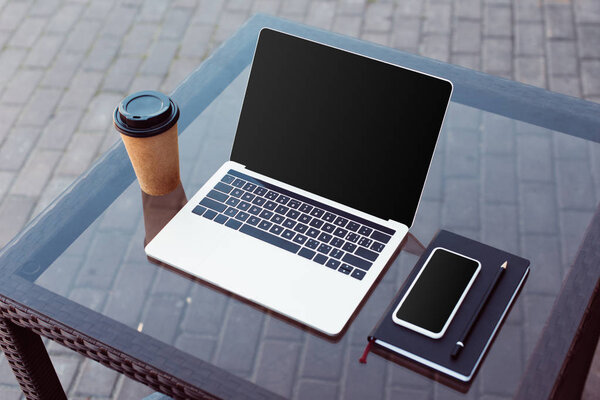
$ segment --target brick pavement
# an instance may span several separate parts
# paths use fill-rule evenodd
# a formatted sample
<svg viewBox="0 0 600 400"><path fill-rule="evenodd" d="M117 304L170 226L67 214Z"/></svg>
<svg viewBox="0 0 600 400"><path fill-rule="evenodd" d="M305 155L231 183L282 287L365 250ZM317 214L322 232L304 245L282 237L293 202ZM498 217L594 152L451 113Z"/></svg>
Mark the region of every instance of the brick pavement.
<svg viewBox="0 0 600 400"><path fill-rule="evenodd" d="M594 101L600 101L600 2L593 0L551 1L529 0L423 0L383 1L351 0L329 1L307 0L122 0L51 0L35 1L0 0L0 225L0 246L4 245L118 138L109 124L112 107L125 95L139 89L158 89L168 93L213 50L255 12L265 12L353 36ZM501 128L502 121L486 121L495 117L485 115L481 136L473 136L480 126L472 126L472 117L456 130L457 139L495 155L466 157L450 165L449 175L434 185L425 203L431 206L431 226L445 225L479 233L489 242L501 237L488 219L494 217L516 221L518 215L524 216L521 243L501 243L507 249L536 245L555 253L565 261L577 245L569 221L577 221L590 204L571 204L572 200L598 197L600 192L600 152L561 137L529 132L509 139L493 134L492 130ZM54 345L50 347L62 378L74 397L88 396L138 398L142 389ZM569 193L569 187L594 189L596 193L564 197L544 207L556 207L556 220L544 220L537 211L545 190L554 190L554 181L561 193ZM446 211L447 202L459 201L465 191L497 202L472 204L478 218L470 220ZM18 397L4 361L0 363L0 390L4 399ZM498 193L490 181L512 182L519 176L516 192ZM308 396L315 390L338 390L309 381L300 390ZM589 173L572 182L568 170L582 170L581 163L590 163ZM526 304L536 308L548 301L543 293ZM549 278L560 282L563 272L558 265ZM505 162L515 167L499 173L495 165ZM82 378L91 374L100 378L96 386ZM101 379L116 381L108 393ZM504 153L516 149L516 159L507 160ZM476 170L486 177L481 181L468 173ZM534 145L537 150L534 157L523 153ZM560 234L549 237L541 234L549 229ZM567 171L565 176L555 176L553 171ZM456 185L442 184L446 178ZM447 142L448 152L455 144Z"/></svg>

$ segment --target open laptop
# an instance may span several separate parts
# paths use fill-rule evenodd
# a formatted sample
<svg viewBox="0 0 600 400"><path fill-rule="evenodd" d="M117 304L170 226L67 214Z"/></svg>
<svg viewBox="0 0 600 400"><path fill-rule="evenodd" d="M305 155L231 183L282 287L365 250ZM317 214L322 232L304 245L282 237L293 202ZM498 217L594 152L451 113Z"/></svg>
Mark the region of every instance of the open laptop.
<svg viewBox="0 0 600 400"><path fill-rule="evenodd" d="M259 37L230 158L146 247L147 255L329 335L339 334L398 248L413 222L453 86L449 81L269 29L263 29Z"/></svg>

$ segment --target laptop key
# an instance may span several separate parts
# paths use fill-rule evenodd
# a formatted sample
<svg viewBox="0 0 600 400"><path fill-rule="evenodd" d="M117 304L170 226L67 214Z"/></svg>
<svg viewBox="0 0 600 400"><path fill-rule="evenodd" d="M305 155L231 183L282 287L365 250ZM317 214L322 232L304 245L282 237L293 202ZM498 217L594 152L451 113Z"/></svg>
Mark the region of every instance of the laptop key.
<svg viewBox="0 0 600 400"><path fill-rule="evenodd" d="M341 228L337 228L334 232L334 236L335 235L342 238L345 237L348 232L346 229Z"/></svg>
<svg viewBox="0 0 600 400"><path fill-rule="evenodd" d="M309 213L313 208L314 207L305 203L303 203L299 208L298 210L301 212L305 213Z"/></svg>
<svg viewBox="0 0 600 400"><path fill-rule="evenodd" d="M246 222L251 225L256 226L262 220L259 217L255 216L251 216Z"/></svg>
<svg viewBox="0 0 600 400"><path fill-rule="evenodd" d="M250 215L248 213L241 211L235 216L235 219L242 221L246 221Z"/></svg>
<svg viewBox="0 0 600 400"><path fill-rule="evenodd" d="M276 214L271 218L271 221L276 222L274 223L281 224L284 220L285 218L283 216Z"/></svg>
<svg viewBox="0 0 600 400"><path fill-rule="evenodd" d="M241 199L249 202L253 200L255 196L255 195L247 192L242 195Z"/></svg>
<svg viewBox="0 0 600 400"><path fill-rule="evenodd" d="M298 219L299 222L307 224L311 221L312 218L306 214L302 214Z"/></svg>
<svg viewBox="0 0 600 400"><path fill-rule="evenodd" d="M323 241L321 242L327 243L332 239L332 235L328 234L324 232L323 232L318 236L318 240Z"/></svg>
<svg viewBox="0 0 600 400"><path fill-rule="evenodd" d="M269 231L270 232L276 235L279 235L284 229L284 228L278 225L273 225Z"/></svg>
<svg viewBox="0 0 600 400"><path fill-rule="evenodd" d="M254 191L254 195L255 194L258 196L263 196L269 191L266 188L258 186Z"/></svg>
<svg viewBox="0 0 600 400"><path fill-rule="evenodd" d="M273 210L277 207L277 203L276 203L272 201L268 201L264 204L264 208L265 208L269 210Z"/></svg>
<svg viewBox="0 0 600 400"><path fill-rule="evenodd" d="M252 183L246 183L246 185L244 185L243 189L250 192L254 191L256 189L257 185Z"/></svg>
<svg viewBox="0 0 600 400"><path fill-rule="evenodd" d="M331 245L335 247L340 248L344 245L344 240L336 237L330 243Z"/></svg>
<svg viewBox="0 0 600 400"><path fill-rule="evenodd" d="M294 231L301 233L305 233L309 226L299 223L295 226Z"/></svg>
<svg viewBox="0 0 600 400"><path fill-rule="evenodd" d="M300 206L301 202L297 200L293 199L291 199L287 205L289 207L293 209L297 209Z"/></svg>
<svg viewBox="0 0 600 400"><path fill-rule="evenodd" d="M295 234L296 233L291 230L287 229L280 235L284 238L290 240L294 237Z"/></svg>
<svg viewBox="0 0 600 400"><path fill-rule="evenodd" d="M328 254L331 251L332 247L328 245L324 244L321 244L317 250L319 252L324 254Z"/></svg>
<svg viewBox="0 0 600 400"><path fill-rule="evenodd" d="M374 242L370 247L370 249L375 251L379 253L384 249L385 245L381 243L377 242Z"/></svg>
<svg viewBox="0 0 600 400"><path fill-rule="evenodd" d="M353 253L355 254L366 259L371 261L375 261L378 257L378 253L372 251L365 248L361 246L359 246L357 250Z"/></svg>
<svg viewBox="0 0 600 400"><path fill-rule="evenodd" d="M231 184L234 186L238 188L241 188L247 183L243 180L238 178Z"/></svg>
<svg viewBox="0 0 600 400"><path fill-rule="evenodd" d="M378 231L374 231L371 235L371 238L380 242L386 243L386 245L389 241L391 237L391 236L388 235Z"/></svg>
<svg viewBox="0 0 600 400"><path fill-rule="evenodd" d="M359 240L358 244L365 247L369 247L373 241L373 240L363 237Z"/></svg>
<svg viewBox="0 0 600 400"><path fill-rule="evenodd" d="M275 214L272 211L264 210L260 213L260 217L264 219L268 220Z"/></svg>
<svg viewBox="0 0 600 400"><path fill-rule="evenodd" d="M276 212L280 214L285 215L289 210L289 208L285 206L281 205L275 209L275 213Z"/></svg>
<svg viewBox="0 0 600 400"><path fill-rule="evenodd" d="M290 199L290 197L289 196L281 195L276 199L276 203L277 202L281 204L287 204Z"/></svg>
<svg viewBox="0 0 600 400"><path fill-rule="evenodd" d="M319 228L323 225L324 222L322 220L315 218L314 217L310 223L310 226L314 227L318 229Z"/></svg>
<svg viewBox="0 0 600 400"><path fill-rule="evenodd" d="M348 219L341 217L337 217L337 218L334 222L334 224L341 227L345 227L348 221Z"/></svg>
<svg viewBox="0 0 600 400"><path fill-rule="evenodd" d="M295 243L286 240L259 229L245 223L240 229L239 231L266 242L293 253L297 253L301 246Z"/></svg>
<svg viewBox="0 0 600 400"><path fill-rule="evenodd" d="M356 267L360 268L366 271L368 271L372 265L372 263L368 261L358 257L352 254L346 253L341 260L355 267Z"/></svg>
<svg viewBox="0 0 600 400"><path fill-rule="evenodd" d="M266 230L270 228L272 224L271 222L265 221L263 219L263 221L259 223L258 227L262 229Z"/></svg>
<svg viewBox="0 0 600 400"><path fill-rule="evenodd" d="M305 236L300 234L296 234L296 235L293 239L293 241L299 244L304 244L308 238Z"/></svg>
<svg viewBox="0 0 600 400"><path fill-rule="evenodd" d="M351 275L354 279L355 278L359 280L362 280L366 273L365 272L365 271L358 269L354 269L354 270Z"/></svg>
<svg viewBox="0 0 600 400"><path fill-rule="evenodd" d="M243 190L239 189L235 189L229 194L232 196L238 198L242 196L244 192Z"/></svg>
<svg viewBox="0 0 600 400"><path fill-rule="evenodd" d="M230 207L223 213L229 217L233 217L237 214L238 210L232 207Z"/></svg>
<svg viewBox="0 0 600 400"><path fill-rule="evenodd" d="M346 240L355 243L360 237L361 236L355 233L349 233L346 238Z"/></svg>
<svg viewBox="0 0 600 400"><path fill-rule="evenodd" d="M263 205L266 201L267 200L261 197L256 196L252 202L254 204L258 206L263 206Z"/></svg>
<svg viewBox="0 0 600 400"><path fill-rule="evenodd" d="M303 257L309 259L309 260L313 258L316 253L315 251L306 248L302 248L298 254Z"/></svg>
<svg viewBox="0 0 600 400"><path fill-rule="evenodd" d="M333 214L329 212L326 212L323 217L321 218L328 222L333 222L336 218L337 217Z"/></svg>
<svg viewBox="0 0 600 400"><path fill-rule="evenodd" d="M359 231L360 234L368 237L371 233L374 230L365 226L362 226Z"/></svg>
<svg viewBox="0 0 600 400"><path fill-rule="evenodd" d="M329 233L333 233L336 228L334 225L328 223L323 226L322 230Z"/></svg>
<svg viewBox="0 0 600 400"><path fill-rule="evenodd" d="M296 223L294 220L287 218L283 223L283 227L284 225L287 229L288 228L292 229Z"/></svg>
<svg viewBox="0 0 600 400"><path fill-rule="evenodd" d="M354 251L357 247L357 245L349 242L347 242L343 245L342 249L348 252L353 253Z"/></svg>
<svg viewBox="0 0 600 400"><path fill-rule="evenodd" d="M215 185L214 189L218 190L222 192L227 193L231 192L231 191L235 188L231 186L221 182L219 182Z"/></svg>
<svg viewBox="0 0 600 400"><path fill-rule="evenodd" d="M242 225L242 222L238 221L239 220L232 219L230 218L225 224L225 226L229 227L236 230Z"/></svg>
<svg viewBox="0 0 600 400"><path fill-rule="evenodd" d="M227 184L231 184L235 179L233 176L229 175L226 174L221 180L221 182L223 182Z"/></svg>
<svg viewBox="0 0 600 400"><path fill-rule="evenodd" d="M271 200L275 200L279 195L279 194L273 191L269 191L265 196L267 198Z"/></svg>
<svg viewBox="0 0 600 400"><path fill-rule="evenodd" d="M259 207L255 205L253 206L251 206L248 210L249 213L254 215L258 215L261 210L263 210Z"/></svg>
<svg viewBox="0 0 600 400"><path fill-rule="evenodd" d="M226 204L234 207L238 204L240 200L236 198L232 197L231 197L224 203Z"/></svg>
<svg viewBox="0 0 600 400"><path fill-rule="evenodd" d="M341 264L343 265L339 267L338 271L346 275L350 275L352 268L345 268L346 264Z"/></svg>
<svg viewBox="0 0 600 400"><path fill-rule="evenodd" d="M237 208L244 211L248 210L250 207L251 206L250 203L244 202L242 202L238 204Z"/></svg>
<svg viewBox="0 0 600 400"><path fill-rule="evenodd" d="M340 261L333 259L330 258L325 265L330 268L334 269L334 270L338 268L340 265L341 264Z"/></svg>
<svg viewBox="0 0 600 400"><path fill-rule="evenodd" d="M315 209L314 208L310 214L312 216L319 218L323 215L324 211L320 209L316 208Z"/></svg>
<svg viewBox="0 0 600 400"><path fill-rule="evenodd" d="M215 211L219 212L223 212L227 207L226 205L218 202L212 199L205 197L200 201L200 205L204 206Z"/></svg>
<svg viewBox="0 0 600 400"><path fill-rule="evenodd" d="M312 249L316 249L319 245L319 242L313 239L309 239L306 244L306 246Z"/></svg>
<svg viewBox="0 0 600 400"><path fill-rule="evenodd" d="M292 209L285 215L288 217L292 219L297 219L299 215L300 217L300 212Z"/></svg>
<svg viewBox="0 0 600 400"><path fill-rule="evenodd" d="M359 228L360 226L361 225L355 222L351 221L347 224L346 229L348 229L349 231L356 232Z"/></svg>
<svg viewBox="0 0 600 400"><path fill-rule="evenodd" d="M306 235L311 236L309 237L316 238L319 234L320 233L317 229L311 228L310 228L306 231Z"/></svg>
<svg viewBox="0 0 600 400"><path fill-rule="evenodd" d="M325 255L321 254L317 254L313 260L314 261L320 264L325 264L328 258Z"/></svg>
<svg viewBox="0 0 600 400"><path fill-rule="evenodd" d="M214 221L220 224L222 224L228 220L228 219L229 218L222 214L218 214L214 219Z"/></svg>
<svg viewBox="0 0 600 400"><path fill-rule="evenodd" d="M207 209L206 207L201 206L197 206L191 211L194 213L198 215L202 215Z"/></svg>
<svg viewBox="0 0 600 400"><path fill-rule="evenodd" d="M336 259L340 259L343 256L344 252L338 249L335 249L335 248L329 253L330 257L332 257Z"/></svg>

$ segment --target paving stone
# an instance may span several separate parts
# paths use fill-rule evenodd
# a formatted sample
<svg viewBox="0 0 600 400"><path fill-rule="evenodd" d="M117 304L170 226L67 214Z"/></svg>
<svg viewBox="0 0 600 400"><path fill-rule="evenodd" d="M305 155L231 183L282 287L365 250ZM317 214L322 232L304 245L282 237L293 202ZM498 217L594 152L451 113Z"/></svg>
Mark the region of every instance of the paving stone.
<svg viewBox="0 0 600 400"><path fill-rule="evenodd" d="M7 48L0 53L0 87L10 80L21 64L22 61L27 53L27 49Z"/></svg>
<svg viewBox="0 0 600 400"><path fill-rule="evenodd" d="M191 13L186 9L177 9L175 8L168 11L165 17L161 32L160 34L161 38L172 39L180 39L183 35L188 27L188 23L191 17Z"/></svg>
<svg viewBox="0 0 600 400"><path fill-rule="evenodd" d="M84 396L107 397L111 396L113 389L118 378L118 374L117 372L107 368L96 362L88 359L86 359L83 365L77 386L71 395L78 396Z"/></svg>
<svg viewBox="0 0 600 400"><path fill-rule="evenodd" d="M138 12L137 9L123 5L111 9L107 17L103 22L100 34L101 37L106 39L111 38L113 42L118 43L130 28Z"/></svg>
<svg viewBox="0 0 600 400"><path fill-rule="evenodd" d="M0 106L0 143L2 143L7 135L8 135L12 127L14 122L17 118L21 110L21 106L15 105L10 105L4 104Z"/></svg>
<svg viewBox="0 0 600 400"><path fill-rule="evenodd" d="M136 21L157 23L162 20L168 8L169 4L169 0L148 0L141 3L141 8L136 14Z"/></svg>
<svg viewBox="0 0 600 400"><path fill-rule="evenodd" d="M265 340L262 344L262 351L260 357L260 362L257 368L256 379L256 383L267 388L275 393L287 398L291 397L301 349L300 344L292 342L269 340Z"/></svg>
<svg viewBox="0 0 600 400"><path fill-rule="evenodd" d="M159 90L162 80L163 82L163 77L152 75L138 75L133 81L129 89L128 93L132 93L143 90Z"/></svg>
<svg viewBox="0 0 600 400"><path fill-rule="evenodd" d="M447 61L449 58L449 49L448 47L449 39L447 35L425 35L422 39L419 49L419 53L424 56L442 61Z"/></svg>
<svg viewBox="0 0 600 400"><path fill-rule="evenodd" d="M393 5L388 3L372 3L366 7L366 13L364 17L363 28L364 31L389 32L392 27L392 15Z"/></svg>
<svg viewBox="0 0 600 400"><path fill-rule="evenodd" d="M552 91L571 96L576 97L581 97L581 92L580 87L581 83L578 76L549 76L549 89Z"/></svg>
<svg viewBox="0 0 600 400"><path fill-rule="evenodd" d="M445 180L444 197L444 202L442 212L444 226L451 228L461 227L475 229L479 229L480 224L479 191L479 178L448 178Z"/></svg>
<svg viewBox="0 0 600 400"><path fill-rule="evenodd" d="M124 92L130 85L141 62L141 57L136 57L122 56L115 61L106 75L102 86L103 90L120 92Z"/></svg>
<svg viewBox="0 0 600 400"><path fill-rule="evenodd" d="M515 76L517 80L523 83L543 88L546 87L545 70L545 58L540 56L541 57L515 57Z"/></svg>
<svg viewBox="0 0 600 400"><path fill-rule="evenodd" d="M581 23L596 23L600 22L600 3L594 0L577 0L573 2L576 22Z"/></svg>
<svg viewBox="0 0 600 400"><path fill-rule="evenodd" d="M38 148L47 149L64 150L67 146L72 136L76 129L83 114L83 111L79 109L58 109L52 116L46 125L37 144Z"/></svg>
<svg viewBox="0 0 600 400"><path fill-rule="evenodd" d="M56 173L63 175L77 176L84 172L90 165L96 156L98 147L102 138L102 134L100 133L84 132L86 133L77 132L74 133L63 157L56 168Z"/></svg>
<svg viewBox="0 0 600 400"><path fill-rule="evenodd" d="M1 384L0 388L6 388L8 387L19 388L18 383L10 366L3 354L0 358L0 384Z"/></svg>
<svg viewBox="0 0 600 400"><path fill-rule="evenodd" d="M0 170L18 171L24 163L39 134L39 128L30 127L16 126L12 130L0 148Z"/></svg>
<svg viewBox="0 0 600 400"><path fill-rule="evenodd" d="M27 17L20 24L9 42L9 46L29 48L33 46L47 23L47 19L38 17Z"/></svg>
<svg viewBox="0 0 600 400"><path fill-rule="evenodd" d="M593 25L581 25L577 27L577 42L579 46L579 58L600 58L600 46L597 44L600 43L600 23Z"/></svg>
<svg viewBox="0 0 600 400"><path fill-rule="evenodd" d="M62 152L54 150L37 150L32 153L18 175L15 183L9 192L14 195L21 195L33 197L39 196L46 184Z"/></svg>
<svg viewBox="0 0 600 400"><path fill-rule="evenodd" d="M80 4L63 4L60 9L55 12L53 16L50 20L46 29L49 32L64 33L68 32L75 23L76 23L84 8L84 6Z"/></svg>
<svg viewBox="0 0 600 400"><path fill-rule="evenodd" d="M394 388L390 390L390 398L395 399L401 399L403 398L417 400L427 400L432 398L432 395L429 389L422 390L418 390L410 388Z"/></svg>
<svg viewBox="0 0 600 400"><path fill-rule="evenodd" d="M303 330L298 329L298 327L280 319L273 316L267 316L265 325L264 334L264 338L275 339L279 339L291 341L295 341L299 342L303 340L304 336L307 336Z"/></svg>
<svg viewBox="0 0 600 400"><path fill-rule="evenodd" d="M545 8L546 34L548 38L556 38L571 39L575 37L575 31L573 23L573 16L572 9L570 4L546 4Z"/></svg>
<svg viewBox="0 0 600 400"><path fill-rule="evenodd" d="M482 216L482 238L484 243L497 247L509 252L520 254L518 208L516 205L506 204L497 204L485 203L482 207L483 211Z"/></svg>
<svg viewBox="0 0 600 400"><path fill-rule="evenodd" d="M401 388L410 388L416 390L429 392L430 398L432 397L431 380L427 377L410 369L395 363L390 362L387 369L387 383L388 387ZM413 398L410 396L406 397L400 396L394 396L390 398ZM370 357L367 361L370 362Z"/></svg>
<svg viewBox="0 0 600 400"><path fill-rule="evenodd" d="M228 301L228 297L223 294L213 290L207 289L206 287L193 285L189 296L190 300L181 323L181 328L183 332L215 337L219 334L224 321L226 308Z"/></svg>
<svg viewBox="0 0 600 400"><path fill-rule="evenodd" d="M444 170L444 177L470 177L479 176L480 172L479 140L480 136L479 132L463 129L455 129L449 128L446 138L446 146Z"/></svg>
<svg viewBox="0 0 600 400"><path fill-rule="evenodd" d="M245 13L227 11L224 11L221 15L218 21L214 34L213 38L216 44L220 44L226 40L230 37L244 24L248 17L249 16Z"/></svg>
<svg viewBox="0 0 600 400"><path fill-rule="evenodd" d="M215 362L218 366L237 373L248 374L253 370L255 363L255 358L258 354L260 341L260 336L264 322L264 313L255 309L248 305L238 302L231 302L227 310L227 316L221 341L217 350ZM274 353L274 347L267 346L265 352L262 356L263 358ZM266 370L266 382L270 379L268 366L265 366ZM240 337L239 332L244 332L244 336ZM263 346L266 346L267 341L263 341Z"/></svg>
<svg viewBox="0 0 600 400"><path fill-rule="evenodd" d="M213 28L212 26L199 25L201 26L189 26L185 34L179 51L180 57L186 57L203 58L207 56L208 44L208 39L212 36Z"/></svg>
<svg viewBox="0 0 600 400"><path fill-rule="evenodd" d="M490 4L484 5L483 33L486 36L502 37L511 36L512 32L510 28L512 15L510 7L502 5Z"/></svg>
<svg viewBox="0 0 600 400"><path fill-rule="evenodd" d="M388 33L376 32L366 32L361 35L361 39L384 46L389 46L390 40L390 34Z"/></svg>
<svg viewBox="0 0 600 400"><path fill-rule="evenodd" d="M128 378L123 376L122 379L122 383L118 389L117 394L113 397L117 400L128 400L141 399L146 397L150 395L156 391L140 383Z"/></svg>
<svg viewBox="0 0 600 400"><path fill-rule="evenodd" d="M0 26L4 30L14 30L18 28L27 13L30 6L30 2L13 2L8 3L1 11L0 18Z"/></svg>
<svg viewBox="0 0 600 400"><path fill-rule="evenodd" d="M13 77L4 89L2 96L2 103L24 104L28 101L41 78L43 72L41 70L27 69L20 69Z"/></svg>
<svg viewBox="0 0 600 400"><path fill-rule="evenodd" d="M18 386L10 387L12 386L6 386L2 385L1 387L0 385L0 396L2 399L9 400L20 400L23 393L22 392ZM15 380L15 385L16 383L16 378ZM12 372L11 370L11 374L12 376Z"/></svg>
<svg viewBox="0 0 600 400"><path fill-rule="evenodd" d="M90 47L95 40L98 33L102 25L102 23L98 21L83 20L79 20L75 25L68 36L63 46L63 49L73 52L77 52L82 53L87 52ZM97 4L96 2L89 4Z"/></svg>
<svg viewBox="0 0 600 400"><path fill-rule="evenodd" d="M251 8L253 1L251 0L229 0L227 4L227 8L230 10L239 11L249 11Z"/></svg>
<svg viewBox="0 0 600 400"><path fill-rule="evenodd" d="M145 302L146 309L141 320L143 324L142 332L166 343L171 344L175 341L178 329L178 324L182 317L185 307L185 301L179 296L152 295Z"/></svg>
<svg viewBox="0 0 600 400"><path fill-rule="evenodd" d="M337 15L334 20L332 28L333 31L339 33L350 36L357 37L359 36L362 24L362 18L359 16Z"/></svg>
<svg viewBox="0 0 600 400"><path fill-rule="evenodd" d="M350 399L383 398L385 377L385 371L388 361L380 357L370 357L367 365L356 362L347 362L345 370L345 379L342 380L341 394L344 399ZM358 358L364 349L363 347L357 347L353 346L348 352Z"/></svg>
<svg viewBox="0 0 600 400"><path fill-rule="evenodd" d="M333 382L329 382L309 380L305 380L301 379L294 397L300 400L311 400L319 398L326 399L333 399L338 397L339 388L337 384Z"/></svg>
<svg viewBox="0 0 600 400"><path fill-rule="evenodd" d="M60 0L51 0L45 1L36 1L34 6L29 9L29 14L37 16L49 16L56 12L60 4Z"/></svg>
<svg viewBox="0 0 600 400"><path fill-rule="evenodd" d="M484 200L486 204L495 204L499 203L508 204L516 204L517 200L517 195L516 191L517 187L516 161L514 156L496 155L487 155L483 160L483 188Z"/></svg>
<svg viewBox="0 0 600 400"><path fill-rule="evenodd" d="M477 19L481 18L481 0L458 0L454 2L454 17L464 18Z"/></svg>
<svg viewBox="0 0 600 400"><path fill-rule="evenodd" d="M125 37L121 46L120 53L126 55L143 55L147 52L159 31L159 28L154 24L147 23L149 24L135 24Z"/></svg>
<svg viewBox="0 0 600 400"><path fill-rule="evenodd" d="M158 40L152 47L148 56L140 68L140 71L144 74L163 76L167 74L171 61L175 54L180 44L176 41Z"/></svg>
<svg viewBox="0 0 600 400"><path fill-rule="evenodd" d="M417 52L420 39L420 34L421 20L417 18L406 18L395 23L392 35L392 40L391 45L395 48L406 51Z"/></svg>
<svg viewBox="0 0 600 400"><path fill-rule="evenodd" d="M519 183L519 192L521 197L519 207L519 214L521 217L521 230L523 233L540 234L556 234L558 231L558 211L555 196L555 186L552 184L537 182Z"/></svg>
<svg viewBox="0 0 600 400"><path fill-rule="evenodd" d="M113 61L119 48L120 42L112 37L105 36L107 37L101 37L95 41L91 50L88 54L83 63L83 68L87 71L95 71L102 72L106 71Z"/></svg>
<svg viewBox="0 0 600 400"><path fill-rule="evenodd" d="M549 73L553 75L577 75L578 71L577 62L577 51L575 41L555 40L549 40L547 43L548 54L547 56Z"/></svg>
<svg viewBox="0 0 600 400"><path fill-rule="evenodd" d="M593 216L593 211L567 210L563 211L561 209L559 221L560 219L561 242L563 274L567 272L573 264L578 251L581 245L586 230L590 224Z"/></svg>
<svg viewBox="0 0 600 400"><path fill-rule="evenodd" d="M161 86L161 90L165 93L170 93L176 89L184 80L188 76L198 68L202 61L196 58L176 58L171 64L168 75Z"/></svg>
<svg viewBox="0 0 600 400"><path fill-rule="evenodd" d="M512 67L512 43L511 39L505 38L500 38L484 37L482 45L483 46L482 61L483 71L489 73L499 75L506 74L510 74Z"/></svg>
<svg viewBox="0 0 600 400"><path fill-rule="evenodd" d="M41 81L41 86L63 89L68 87L84 56L84 53L76 53L65 51L63 45L63 49L58 53L52 66L47 69Z"/></svg>
<svg viewBox="0 0 600 400"><path fill-rule="evenodd" d="M544 31L542 23L526 22L520 22L515 25L515 51L516 55L535 56L544 56L544 44L545 42Z"/></svg>
<svg viewBox="0 0 600 400"><path fill-rule="evenodd" d="M22 228L27 221L35 203L35 199L30 197L11 195L7 195L0 205L0 220L3 221L3 228L0 232L0 247L5 246Z"/></svg>
<svg viewBox="0 0 600 400"><path fill-rule="evenodd" d="M36 43L29 53L24 63L25 66L46 68L50 66L55 56L58 52L62 43L64 40L64 36L55 34L44 34Z"/></svg>
<svg viewBox="0 0 600 400"><path fill-rule="evenodd" d="M590 170L591 166L588 159L560 159L555 162L556 167L558 196L558 201L559 207L567 209L584 210L594 210L597 206L593 189L593 181Z"/></svg>
<svg viewBox="0 0 600 400"><path fill-rule="evenodd" d="M0 171L0 199L4 198L4 196L7 192L13 181L16 175L16 173L11 171Z"/></svg>
<svg viewBox="0 0 600 400"><path fill-rule="evenodd" d="M552 141L550 135L544 136L525 135L527 136L517 136L517 158L518 174L519 180L526 181L532 180L537 181L549 182L553 180L552 147ZM532 152L531 149L537 149Z"/></svg>
<svg viewBox="0 0 600 400"><path fill-rule="evenodd" d="M528 357L533 352L543 330L545 324L550 314L553 305L555 301L555 295L534 294L522 293L524 308L524 315L525 313L523 335L524 341L525 357Z"/></svg>
<svg viewBox="0 0 600 400"><path fill-rule="evenodd" d="M496 114L488 113L484 113L482 117L482 137L481 139L484 153L489 154L513 154L515 147L514 122L510 119Z"/></svg>
<svg viewBox="0 0 600 400"><path fill-rule="evenodd" d="M481 29L481 25L480 21L458 19L454 25L452 41L452 51L456 52L479 53L481 46L481 38L480 34Z"/></svg>
<svg viewBox="0 0 600 400"><path fill-rule="evenodd" d="M36 284L59 295L67 297L73 289L73 282L81 265L85 259L80 255L66 255L64 254L53 262L49 268L36 280ZM69 351L61 345L51 342L53 345L48 347L48 351L53 351L53 353L59 353L63 354Z"/></svg>
<svg viewBox="0 0 600 400"><path fill-rule="evenodd" d="M105 20L110 13L114 6L115 0L109 1L101 1L103 2L96 1L88 2L86 8L81 16L81 20L92 22L92 21L96 22Z"/></svg>
<svg viewBox="0 0 600 400"><path fill-rule="evenodd" d="M427 11L424 22L423 31L426 34L436 33L441 34L446 34L450 33L451 11L451 5L442 3L427 3Z"/></svg>
<svg viewBox="0 0 600 400"><path fill-rule="evenodd" d="M300 0L296 1L282 1L280 9L280 14L288 15L297 14L304 15L307 10L309 2L308 0Z"/></svg>
<svg viewBox="0 0 600 400"><path fill-rule="evenodd" d="M276 14L279 8L280 4L280 0L255 0L252 5L251 14L258 13L264 13L274 15Z"/></svg>
<svg viewBox="0 0 600 400"><path fill-rule="evenodd" d="M191 22L192 25L213 25L217 21L222 10L224 6L224 2L220 1L204 1L199 3L192 17Z"/></svg>
<svg viewBox="0 0 600 400"><path fill-rule="evenodd" d="M203 360L208 361L212 360L217 343L217 338L209 338L193 334L184 333L179 336L175 342L175 347Z"/></svg>
<svg viewBox="0 0 600 400"><path fill-rule="evenodd" d="M583 60L581 63L581 76L584 96L589 96L600 95L600 60Z"/></svg>
<svg viewBox="0 0 600 400"><path fill-rule="evenodd" d="M342 366L344 365L345 351L344 345L333 344L321 338L315 336L309 335L303 349L303 361L299 364L303 366L301 370L301 376L305 378L310 378L333 381L337 381L341 375ZM266 351L269 351L267 347Z"/></svg>
<svg viewBox="0 0 600 400"><path fill-rule="evenodd" d="M505 394L509 396L517 391L523 369L525 358L522 353L522 343L521 328L518 326L511 326L505 323L499 332L489 351L489 355L486 359L486 362L482 364L480 373L482 382L482 392L487 393Z"/></svg>
<svg viewBox="0 0 600 400"><path fill-rule="evenodd" d="M309 25L329 30L331 28L335 14L335 3L330 2L326 1L315 1L310 4L305 22ZM367 12L367 19L369 14Z"/></svg>
<svg viewBox="0 0 600 400"><path fill-rule="evenodd" d="M73 382L78 371L79 363L79 357L74 357L70 354L66 355L52 355L51 353L50 357L64 391L68 392L70 387L72 386Z"/></svg>
<svg viewBox="0 0 600 400"><path fill-rule="evenodd" d="M78 129L85 131L100 131L104 132L112 125L113 117L113 113L123 96L124 95L108 92L100 92L91 99L86 113L82 119Z"/></svg>

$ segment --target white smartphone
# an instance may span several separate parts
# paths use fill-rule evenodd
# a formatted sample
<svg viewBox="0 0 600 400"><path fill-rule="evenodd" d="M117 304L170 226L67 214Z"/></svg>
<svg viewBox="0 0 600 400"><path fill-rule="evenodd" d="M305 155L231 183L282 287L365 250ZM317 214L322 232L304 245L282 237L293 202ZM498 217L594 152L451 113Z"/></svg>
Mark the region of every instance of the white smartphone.
<svg viewBox="0 0 600 400"><path fill-rule="evenodd" d="M476 278L481 268L480 262L474 259L441 247L436 247L431 253L392 315L393 321L397 324L432 338L437 339L443 336L466 295Z"/></svg>

